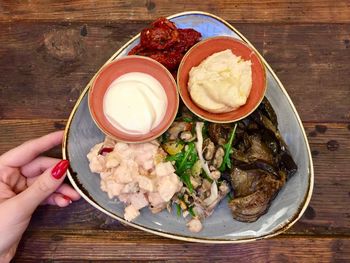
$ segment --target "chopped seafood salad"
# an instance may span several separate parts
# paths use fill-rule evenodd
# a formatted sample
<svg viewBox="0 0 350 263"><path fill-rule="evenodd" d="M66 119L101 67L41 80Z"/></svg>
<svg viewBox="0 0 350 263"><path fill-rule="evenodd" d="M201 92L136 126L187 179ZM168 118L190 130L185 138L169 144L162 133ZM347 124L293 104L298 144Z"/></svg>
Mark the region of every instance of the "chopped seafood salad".
<svg viewBox="0 0 350 263"><path fill-rule="evenodd" d="M91 171L100 175L101 179L101 190L107 193L110 198L116 198L125 203L125 209L124 218L129 221L133 220L139 215L142 208L147 207L154 213L158 213L164 209L175 210L174 214L185 217L188 221L187 225L190 231L195 232L201 231L203 227L202 223L205 218L211 216L220 201L227 202L232 212L233 219L244 222L254 222L262 215L266 213L272 201L289 178L295 174L297 167L287 148L277 127L277 118L268 100L266 98L253 114L238 122L229 124L210 123L195 116L182 104L177 117L169 129L155 141L139 144L128 144L115 141L107 136L105 141L94 146L88 155Z"/></svg>
<svg viewBox="0 0 350 263"><path fill-rule="evenodd" d="M156 213L164 209L175 193L180 191L182 187L182 183L175 173L175 170L171 162L163 162L165 155L156 141L148 143L136 144L128 144L115 141L107 136L103 143L95 145L87 156L90 162L90 168L92 172L99 173L101 178L101 189L107 193L110 199L116 197L127 205L125 209L124 218L129 221L133 220L140 214L139 210L144 207L149 206L152 212Z"/></svg>

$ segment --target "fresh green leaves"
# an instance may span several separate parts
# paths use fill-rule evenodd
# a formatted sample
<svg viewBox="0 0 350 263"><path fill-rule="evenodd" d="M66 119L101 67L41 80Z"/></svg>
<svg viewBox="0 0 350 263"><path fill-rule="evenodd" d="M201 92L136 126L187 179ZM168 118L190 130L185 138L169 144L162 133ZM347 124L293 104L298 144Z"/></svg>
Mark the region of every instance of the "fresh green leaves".
<svg viewBox="0 0 350 263"><path fill-rule="evenodd" d="M195 148L195 144L192 142L191 141L188 145L188 147L186 151L185 149L184 157L180 161L178 165L176 165L177 169L177 172L181 173L191 168L197 160L197 154Z"/></svg>
<svg viewBox="0 0 350 263"><path fill-rule="evenodd" d="M181 208L180 204L178 204L176 203L177 214L178 218L181 214Z"/></svg>
<svg viewBox="0 0 350 263"><path fill-rule="evenodd" d="M223 161L219 169L222 173L226 168L231 168L231 164L230 155L232 152L232 144L234 139L237 126L237 123L236 123L231 133L228 141L224 146L225 155L224 156Z"/></svg>
<svg viewBox="0 0 350 263"><path fill-rule="evenodd" d="M188 211L192 217L195 217L196 215L193 209L193 206L189 206L191 207L188 207Z"/></svg>
<svg viewBox="0 0 350 263"><path fill-rule="evenodd" d="M208 123L206 122L205 121L202 129L202 132L203 140L209 137Z"/></svg>
<svg viewBox="0 0 350 263"><path fill-rule="evenodd" d="M194 189L191 182L190 178L191 174L190 171L198 159L197 152L196 154L195 146L194 142L190 142L185 150L178 153L172 156L168 156L166 157L166 161L174 161L175 163L176 172L180 178L187 187L191 193L192 193Z"/></svg>
<svg viewBox="0 0 350 263"><path fill-rule="evenodd" d="M194 120L188 117L184 117L181 119L185 122L186 122L190 123L194 121Z"/></svg>
<svg viewBox="0 0 350 263"><path fill-rule="evenodd" d="M188 170L184 172L179 176L181 180L187 187L190 193L193 193L194 189L190 179L190 175L191 176Z"/></svg>

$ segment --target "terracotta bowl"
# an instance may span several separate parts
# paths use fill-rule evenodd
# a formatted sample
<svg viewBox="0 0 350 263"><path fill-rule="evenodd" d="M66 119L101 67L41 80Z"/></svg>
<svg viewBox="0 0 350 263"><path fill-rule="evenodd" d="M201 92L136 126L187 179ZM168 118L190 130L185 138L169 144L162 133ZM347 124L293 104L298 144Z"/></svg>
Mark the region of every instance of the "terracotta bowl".
<svg viewBox="0 0 350 263"><path fill-rule="evenodd" d="M263 99L266 89L266 77L265 68L259 57L252 48L241 41L231 37L220 36L206 39L193 46L185 55L179 67L177 78L178 89L181 97L186 106L196 115L208 121L220 123L225 123L237 121L246 117L256 109ZM229 49L230 49L234 54L252 62L252 87L248 98L246 104L233 111L222 113L212 113L205 110L196 105L191 98L188 88L189 74L191 68L199 65L199 64L205 59L212 54Z"/></svg>
<svg viewBox="0 0 350 263"><path fill-rule="evenodd" d="M177 113L179 102L179 98L175 81L171 74L164 66L152 59L146 57L136 56L128 56L113 61L102 68L93 81L91 88L90 86L88 101L89 109L93 119L99 128L106 134L120 141L131 143L137 143L151 141L166 131L175 119ZM168 103L165 115L160 124L146 134L129 134L122 131L113 126L108 120L104 114L103 107L103 100L106 92L111 83L119 77L129 72L139 72L151 75L160 82L166 94Z"/></svg>

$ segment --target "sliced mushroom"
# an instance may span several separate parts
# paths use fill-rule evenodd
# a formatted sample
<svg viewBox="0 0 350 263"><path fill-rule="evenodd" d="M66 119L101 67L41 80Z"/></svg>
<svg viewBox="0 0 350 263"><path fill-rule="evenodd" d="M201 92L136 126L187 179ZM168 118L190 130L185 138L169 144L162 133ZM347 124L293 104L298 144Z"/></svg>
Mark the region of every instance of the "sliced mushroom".
<svg viewBox="0 0 350 263"><path fill-rule="evenodd" d="M218 147L215 153L215 155L213 161L213 166L218 169L221 165L223 161L223 156L224 158L225 153L224 149L222 147Z"/></svg>
<svg viewBox="0 0 350 263"><path fill-rule="evenodd" d="M211 178L215 180L218 180L221 176L221 172L217 170L213 171L211 173Z"/></svg>
<svg viewBox="0 0 350 263"><path fill-rule="evenodd" d="M215 146L213 142L208 138L206 139L205 139L203 143L204 147L203 151L203 155L205 159L205 160L209 161L213 159L215 150Z"/></svg>
<svg viewBox="0 0 350 263"><path fill-rule="evenodd" d="M190 179L192 185L194 189L195 189L201 185L202 181L201 177L199 176L193 177L195 176L191 176Z"/></svg>
<svg viewBox="0 0 350 263"><path fill-rule="evenodd" d="M226 142L229 136L229 134L232 129L231 125L227 124L210 123L208 126L208 130L209 134L210 137L213 142L220 145L224 145Z"/></svg>
<svg viewBox="0 0 350 263"><path fill-rule="evenodd" d="M180 139L186 142L190 142L195 140L196 138L196 136L195 135L190 132L192 131L184 131L180 133Z"/></svg>
<svg viewBox="0 0 350 263"><path fill-rule="evenodd" d="M192 126L191 123L183 122L173 122L173 123L169 129L168 132L170 136L169 139L172 140L176 140L181 132L186 131L190 131Z"/></svg>

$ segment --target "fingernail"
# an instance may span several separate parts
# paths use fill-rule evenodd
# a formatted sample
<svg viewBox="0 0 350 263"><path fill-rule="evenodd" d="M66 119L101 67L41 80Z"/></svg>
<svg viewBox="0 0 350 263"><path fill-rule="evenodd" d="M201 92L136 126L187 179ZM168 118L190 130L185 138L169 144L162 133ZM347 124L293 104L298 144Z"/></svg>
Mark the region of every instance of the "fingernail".
<svg viewBox="0 0 350 263"><path fill-rule="evenodd" d="M72 201L70 198L70 197L63 195L63 197L66 201L67 200L71 205Z"/></svg>
<svg viewBox="0 0 350 263"><path fill-rule="evenodd" d="M56 179L60 179L66 172L68 168L69 164L69 161L67 160L62 160L53 168L51 172L52 176Z"/></svg>

